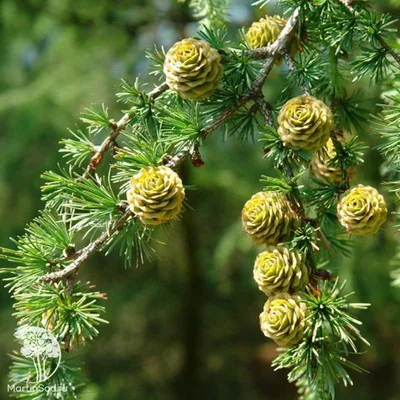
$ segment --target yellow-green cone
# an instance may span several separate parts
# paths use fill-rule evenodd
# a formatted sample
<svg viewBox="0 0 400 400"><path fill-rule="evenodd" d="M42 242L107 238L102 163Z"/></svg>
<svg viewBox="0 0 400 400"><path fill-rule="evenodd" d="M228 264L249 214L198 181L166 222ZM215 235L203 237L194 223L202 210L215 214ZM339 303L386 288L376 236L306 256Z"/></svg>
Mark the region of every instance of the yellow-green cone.
<svg viewBox="0 0 400 400"><path fill-rule="evenodd" d="M265 18L261 18L258 22L253 22L251 26L246 34L247 41L251 48L255 49L259 48L264 47L276 41L280 34L286 23L286 20L278 16L271 17L267 16Z"/></svg>
<svg viewBox="0 0 400 400"><path fill-rule="evenodd" d="M275 245L289 238L294 229L294 225L298 219L287 198L279 192L266 191L268 192L259 192L252 196L252 198L246 202L242 211L242 221L245 232L258 244L270 244Z"/></svg>
<svg viewBox="0 0 400 400"><path fill-rule="evenodd" d="M359 236L375 235L386 220L387 214L387 208L386 203L382 195L374 188L370 186L365 186L360 184L345 192L338 204L337 209L337 213L339 221L346 229L351 234Z"/></svg>
<svg viewBox="0 0 400 400"><path fill-rule="evenodd" d="M308 282L308 275L307 268L303 255L295 249L291 250L284 246L278 246L276 247L270 246L267 250L259 254L256 259L253 271L253 276L260 289L269 296L278 293L293 293L304 289Z"/></svg>
<svg viewBox="0 0 400 400"><path fill-rule="evenodd" d="M198 101L208 98L214 91L217 87L222 77L223 69L221 62L221 58L217 50L213 48L205 41L188 38L174 44L172 48L167 53L164 65L164 72L166 76L166 82L171 90L177 92L179 96L185 99L190 99Z"/></svg>
<svg viewBox="0 0 400 400"><path fill-rule="evenodd" d="M131 210L141 221L144 225L160 225L175 218L181 210L185 195L185 191L180 178L176 172L169 168L164 166L158 167L147 167L142 169L135 175L131 179L131 188L127 193L128 202Z"/></svg>
<svg viewBox="0 0 400 400"><path fill-rule="evenodd" d="M311 161L311 169L314 176L318 179L325 182L330 183L337 183L343 181L343 174L341 169L339 165L332 165L332 161L337 155L333 141L329 139L324 147L320 150L314 153L313 157ZM354 168L348 168L346 172L348 177L350 181L354 178L355 172Z"/></svg>
<svg viewBox="0 0 400 400"><path fill-rule="evenodd" d="M321 101L311 96L304 96L294 97L286 103L279 112L278 119L279 126L278 133L281 139L287 147L297 150L316 151L322 148L328 140L333 126L333 116L330 108Z"/></svg>
<svg viewBox="0 0 400 400"><path fill-rule="evenodd" d="M304 303L300 302L300 297L295 295L293 296L286 293L280 293L268 299L264 306L263 312L260 315L260 327L265 336L271 338L281 347L290 347L296 344L302 340L306 326L305 320L306 316L306 307Z"/></svg>

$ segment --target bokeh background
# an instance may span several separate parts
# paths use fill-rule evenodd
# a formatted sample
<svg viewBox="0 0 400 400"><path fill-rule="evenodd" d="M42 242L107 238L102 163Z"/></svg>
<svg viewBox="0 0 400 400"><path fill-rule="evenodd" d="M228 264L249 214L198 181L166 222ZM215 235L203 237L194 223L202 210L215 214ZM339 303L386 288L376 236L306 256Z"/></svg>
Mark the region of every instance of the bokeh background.
<svg viewBox="0 0 400 400"><path fill-rule="evenodd" d="M262 336L257 319L266 297L256 288L252 278L252 266L257 250L241 231L239 216L243 203L260 188L259 177L271 168L262 158L260 143L245 143L232 139L226 142L216 134L201 150L207 165L199 170L185 164L181 172L185 182L197 186L188 196L191 207L163 240L169 245L156 245L160 258L139 267L126 270L117 255L93 257L82 271L82 279L88 279L108 294L106 319L112 324L101 327L99 336L91 346L81 351L89 384L78 397L87 400L114 399L217 399L284 400L295 398L295 389L286 382L286 371L273 372L270 363L276 355L275 345ZM133 81L137 75L152 83L143 51L155 43L168 47L180 38L194 34L197 25L186 5L172 0L0 0L0 246L12 246L9 237L21 234L26 223L36 216L43 205L40 200L41 173L62 163L62 154L58 153L60 139L69 135L67 127L74 128L80 112L91 103L106 103L115 119L121 114L114 95L120 77ZM370 310L356 315L364 321L363 330L372 347L357 359L370 374L354 374L355 387L339 390L337 399L400 400L400 290L390 286L390 260L394 252L395 232L389 223L384 231L372 239L355 240L351 257L332 259L332 270L349 281L347 289L356 291L355 301L372 303ZM6 399L7 372L10 362L7 354L17 347L12 340L16 322L12 316L12 301L1 283L0 298L0 399ZM248 25L262 14L247 1L234 0L230 12L232 38L239 27ZM359 182L380 186L380 156L375 149L366 152L366 162L360 169ZM370 87L366 81L360 83L366 91L364 105L376 114L381 87ZM268 81L267 95L272 102L284 88L279 70L275 68ZM374 7L400 17L399 7L385 0L373 0ZM367 127L360 133L363 141L373 148L380 140ZM275 6L271 3L270 12L275 13Z"/></svg>

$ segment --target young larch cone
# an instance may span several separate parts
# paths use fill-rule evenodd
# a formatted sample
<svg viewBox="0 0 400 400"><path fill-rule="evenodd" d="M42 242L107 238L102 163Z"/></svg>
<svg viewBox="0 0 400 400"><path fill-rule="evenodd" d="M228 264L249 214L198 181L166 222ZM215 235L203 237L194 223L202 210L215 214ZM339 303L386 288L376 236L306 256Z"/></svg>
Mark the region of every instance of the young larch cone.
<svg viewBox="0 0 400 400"><path fill-rule="evenodd" d="M162 166L157 167L151 166L142 169L135 175L131 179L131 187L127 194L127 199L131 210L141 221L144 225L159 225L174 219L181 211L185 195L185 191L181 180L178 174L168 167Z"/></svg>
<svg viewBox="0 0 400 400"><path fill-rule="evenodd" d="M298 218L286 196L281 193L270 191L259 192L254 195L246 202L242 211L242 222L245 232L258 244L268 244L275 245L289 238L293 231Z"/></svg>
<svg viewBox="0 0 400 400"><path fill-rule="evenodd" d="M256 259L253 271L254 279L262 291L269 296L279 293L292 293L303 290L309 281L307 267L305 263L304 256L296 249L290 250L284 246L270 246L267 250L259 254Z"/></svg>
<svg viewBox="0 0 400 400"><path fill-rule="evenodd" d="M259 48L264 47L276 41L285 25L287 21L279 16L265 16L265 18L261 18L258 22L253 22L246 34L247 41L251 48L255 49Z"/></svg>
<svg viewBox="0 0 400 400"><path fill-rule="evenodd" d="M382 195L374 188L370 186L365 186L360 184L345 192L338 204L337 209L337 214L339 221L346 229L350 234L358 236L367 236L376 234L386 220L387 214L387 205Z"/></svg>
<svg viewBox="0 0 400 400"><path fill-rule="evenodd" d="M198 101L206 99L212 94L217 87L222 77L223 69L221 62L221 58L217 50L212 48L206 41L188 38L174 44L167 53L164 65L164 72L166 76L166 82L170 89L178 93L179 96L185 99L190 99Z"/></svg>
<svg viewBox="0 0 400 400"><path fill-rule="evenodd" d="M330 183L340 183L343 179L343 172L339 165L333 164L333 161L337 155L333 141L329 139L324 147L315 153L314 153L310 164L313 175L318 179L325 182ZM346 174L350 181L352 181L356 172L354 168L346 168Z"/></svg>
<svg viewBox="0 0 400 400"><path fill-rule="evenodd" d="M279 136L286 146L295 150L316 151L322 148L328 141L333 125L333 116L330 108L321 101L311 96L302 95L294 98L285 103L278 115L278 122L279 126L278 131Z"/></svg>
<svg viewBox="0 0 400 400"><path fill-rule="evenodd" d="M271 338L281 347L291 347L302 340L306 326L306 305L300 301L300 297L296 295L292 295L285 293L280 293L268 299L264 306L263 312L260 315L260 327L265 336Z"/></svg>

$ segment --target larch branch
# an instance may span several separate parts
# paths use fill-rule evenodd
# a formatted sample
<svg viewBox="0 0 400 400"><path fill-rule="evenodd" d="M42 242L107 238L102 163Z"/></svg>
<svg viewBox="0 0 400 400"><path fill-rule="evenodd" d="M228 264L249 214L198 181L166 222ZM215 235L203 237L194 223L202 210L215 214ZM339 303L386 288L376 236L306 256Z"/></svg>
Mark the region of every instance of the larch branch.
<svg viewBox="0 0 400 400"><path fill-rule="evenodd" d="M297 8L290 18L276 41L270 47L270 54L263 64L259 76L255 81L249 91L240 99L236 105L227 109L220 117L215 120L206 128L201 133L202 138L206 139L221 126L239 109L250 100L255 99L259 96L265 81L275 62L279 58L283 55L285 51L296 26L299 14L299 10ZM43 281L57 281L76 274L81 265L93 254L100 250L105 243L127 223L133 215L129 209L125 209L122 216L114 222L110 228L104 232L93 242L80 251L78 257L64 269L44 275L41 279ZM191 145L183 149L171 159L164 164L175 169L189 156L193 146ZM130 115L126 113L116 125L108 138L116 137L126 125L129 121ZM163 84L148 95L157 96L167 89L166 84ZM111 138L104 146L109 148L111 142ZM102 152L100 161L104 155ZM90 169L89 176L93 172Z"/></svg>

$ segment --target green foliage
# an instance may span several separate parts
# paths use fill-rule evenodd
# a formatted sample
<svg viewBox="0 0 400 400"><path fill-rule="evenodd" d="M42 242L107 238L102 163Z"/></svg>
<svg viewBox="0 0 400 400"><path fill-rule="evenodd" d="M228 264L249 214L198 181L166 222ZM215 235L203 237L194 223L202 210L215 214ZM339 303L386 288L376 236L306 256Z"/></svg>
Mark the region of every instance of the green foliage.
<svg viewBox="0 0 400 400"><path fill-rule="evenodd" d="M223 51L227 46L230 43L227 38L227 34L226 27L224 26L220 28L215 29L211 29L207 26L203 26L202 30L198 31L198 39L207 41L210 45L212 47L219 51Z"/></svg>
<svg viewBox="0 0 400 400"><path fill-rule="evenodd" d="M201 133L204 125L201 120L200 111L200 107L198 103L193 106L192 102L177 99L173 108L164 108L161 112L161 123L162 137L159 141L172 145L178 152L192 143L196 142L201 139Z"/></svg>
<svg viewBox="0 0 400 400"><path fill-rule="evenodd" d="M151 244L152 236L154 229L145 227L137 220L134 221L126 225L111 239L104 245L105 254L109 255L115 248L119 249L119 255L123 257L125 268L135 265L138 266L147 260L151 260L155 252Z"/></svg>
<svg viewBox="0 0 400 400"><path fill-rule="evenodd" d="M382 142L378 147L378 149L386 159L389 166L395 170L399 171L400 161L400 138L398 134L400 127L400 89L394 88L395 93L387 98L387 102L382 105L382 111L379 117L374 118L374 125L382 138Z"/></svg>
<svg viewBox="0 0 400 400"><path fill-rule="evenodd" d="M101 132L105 129L110 127L111 122L108 113L108 108L104 104L100 105L93 104L90 108L86 108L86 110L82 113L82 117L80 118L83 123L87 124L89 133L92 134L97 134Z"/></svg>
<svg viewBox="0 0 400 400"><path fill-rule="evenodd" d="M396 33L396 29L392 27L397 21L388 14L383 14L379 16L376 12L366 11L368 10L362 10L358 17L362 28L362 30L360 26L359 32L361 39L367 41L371 41L372 46L378 46L381 44L380 39L388 39Z"/></svg>
<svg viewBox="0 0 400 400"><path fill-rule="evenodd" d="M362 132L365 122L366 116L368 113L368 108L363 105L365 102L365 93L361 90L357 90L352 93L339 98L335 99L336 108L340 124L345 130L352 131L354 127L357 132Z"/></svg>
<svg viewBox="0 0 400 400"><path fill-rule="evenodd" d="M59 400L67 398L77 399L76 390L83 385L84 381L82 377L82 366L71 357L63 357L57 370L46 383L51 388L55 388L45 393L46 399L53 400ZM35 376L35 370L32 359L26 358L13 354L11 355L12 363L10 370L10 385L25 387ZM35 391L32 384L31 390L23 393L10 393L11 397L30 400L42 400L44 395L42 390Z"/></svg>
<svg viewBox="0 0 400 400"><path fill-rule="evenodd" d="M391 63L388 57L388 53L386 49L382 48L376 49L377 48L360 47L362 53L353 63L352 74L356 77L353 79L358 80L368 74L371 74L371 83L375 84L383 79L390 72Z"/></svg>
<svg viewBox="0 0 400 400"><path fill-rule="evenodd" d="M318 211L325 210L329 210L335 206L339 197L344 191L340 183L339 185L333 184L326 184L317 180L313 180L316 185L314 188L309 189L305 191L305 194L308 199L309 205L317 208Z"/></svg>
<svg viewBox="0 0 400 400"><path fill-rule="evenodd" d="M385 103L381 104L381 113L377 116L372 118L373 125L377 133L383 140L377 147L384 158L384 163L383 167L390 191L395 197L394 201L399 205L400 181L399 177L400 169L400 140L399 136L400 124L400 119L399 115L400 107L400 91L396 84L397 75L392 78L393 85L389 94L384 97ZM400 264L400 246L396 245L396 253L394 258L392 264L396 269L392 271L391 275L393 280L392 283L395 286L400 286L400 271L398 267ZM397 210L396 214L397 230L399 227L399 214Z"/></svg>
<svg viewBox="0 0 400 400"><path fill-rule="evenodd" d="M363 152L367 147L362 143L358 142L357 136L347 141L341 143L337 141L334 142L335 147L336 155L330 162L330 165L335 166L340 165L341 170L345 171L352 167L354 169L360 166L363 162Z"/></svg>
<svg viewBox="0 0 400 400"><path fill-rule="evenodd" d="M228 20L226 16L227 12L227 8L229 4L229 0L178 0L182 2L188 1L189 5L193 10L193 14L195 18L199 20L199 24L205 25L205 26L213 28L217 28L224 27Z"/></svg>
<svg viewBox="0 0 400 400"><path fill-rule="evenodd" d="M86 163L90 156L94 154L95 148L90 137L87 137L79 128L76 133L69 129L69 131L75 139L64 139L60 141L60 144L64 145L64 148L60 149L60 153L66 153L62 156L66 159L67 163L72 165L74 167L78 166L79 167Z"/></svg>
<svg viewBox="0 0 400 400"><path fill-rule="evenodd" d="M123 102L131 107L131 109L125 111L137 116L139 114L140 117L145 117L150 111L150 105L147 94L142 88L138 78L137 77L133 85L129 84L126 80L122 79L121 81L120 90L116 95L119 101Z"/></svg>
<svg viewBox="0 0 400 400"><path fill-rule="evenodd" d="M50 207L56 207L62 210L64 216L67 222L72 224L72 230L77 231L86 230L87 234L97 229L106 229L119 212L120 201L117 196L113 191L109 175L108 180L104 180L97 176L90 179L74 179L72 172L68 172L64 170L59 174L50 171L43 174L42 177L46 182L42 189L43 193L43 199L47 202Z"/></svg>
<svg viewBox="0 0 400 400"><path fill-rule="evenodd" d="M370 344L361 336L360 330L355 326L360 326L361 322L357 320L348 314L346 310L353 309L365 309L371 304L364 304L348 303L348 297L352 296L354 293L343 295L342 293L346 283L345 281L339 286L337 279L332 287L325 282L321 290L321 294L316 295L311 292L306 299L305 302L309 311L309 317L310 324L309 328L312 342L316 342L317 338L323 338L326 329L335 336L344 347L349 346L355 353L357 350L354 340L359 339L368 345Z"/></svg>
<svg viewBox="0 0 400 400"><path fill-rule="evenodd" d="M163 68L166 54L163 46L159 47L156 45L151 49L147 49L146 52L146 58L150 60L152 62L151 67L151 74L161 79L163 76Z"/></svg>
<svg viewBox="0 0 400 400"><path fill-rule="evenodd" d="M264 145L264 152L266 157L272 159L274 163L275 168L280 169L284 168L288 165L299 167L303 165L309 161L311 157L310 153L305 152L301 151L296 151L285 146L282 141L281 141L277 132L273 127L265 126L264 131L265 132L261 132L260 140Z"/></svg>
<svg viewBox="0 0 400 400"><path fill-rule="evenodd" d="M349 239L348 235L343 233L343 227L339 223L336 214L336 203L333 207L324 209L317 209L317 218L320 225L322 234L321 235L324 241L323 249L328 250L325 252L330 258L334 255L338 255L342 257L350 257L352 254L352 247L353 243Z"/></svg>
<svg viewBox="0 0 400 400"><path fill-rule="evenodd" d="M333 286L325 281L321 288L321 293L315 294L311 292L306 295L304 300L309 313L307 319L309 323L306 335L306 339L299 344L282 352L273 363L275 369L287 368L291 369L288 376L289 381L296 382L300 389L300 393L309 397L324 394L323 398L335 398L335 386L338 381L342 381L344 385L353 385L348 370L350 369L360 372L364 370L347 359L351 355L358 352L354 341L358 339L368 343L361 335L357 327L362 323L351 316L348 312L353 309L365 309L370 305L366 304L349 303L348 298L352 294L342 295L345 282L339 286L337 279Z"/></svg>
<svg viewBox="0 0 400 400"><path fill-rule="evenodd" d="M315 228L312 223L306 222L304 225L299 227L295 232L293 237L289 243L291 248L294 248L298 250L303 253L306 253L308 256L313 257L313 253L319 250L318 244L319 242L318 234L319 228Z"/></svg>
<svg viewBox="0 0 400 400"><path fill-rule="evenodd" d="M105 294L93 291L94 287L88 283L84 283L76 282L71 294L64 290L62 283L48 284L37 283L33 285L26 291L18 293L15 297L16 301L14 306L15 310L14 316L19 320L21 325L34 326L42 326L51 331L54 336L68 349L76 345L84 344L88 340L92 340L99 333L97 326L101 323L108 323L99 315L104 313L105 308L97 303L97 301L106 299Z"/></svg>
<svg viewBox="0 0 400 400"><path fill-rule="evenodd" d="M235 113L235 114L227 125L226 130L229 136L236 136L238 140L245 141L251 140L253 143L259 132L262 127L262 123L255 117L254 109L250 108L243 107Z"/></svg>
<svg viewBox="0 0 400 400"><path fill-rule="evenodd" d="M303 174L303 172L293 177L287 181L285 175L277 169L277 173L279 178L272 177L263 175L260 180L261 183L265 184L263 190L268 191L276 191L284 194L288 194L297 187L297 182Z"/></svg>
<svg viewBox="0 0 400 400"><path fill-rule="evenodd" d="M290 88L295 88L303 86L308 87L318 87L323 84L324 77L321 77L321 70L327 69L328 63L321 57L319 52L310 51L306 53L299 53L297 59L294 59L295 69L288 69L286 72L286 80Z"/></svg>
<svg viewBox="0 0 400 400"><path fill-rule="evenodd" d="M121 184L120 195L125 194L128 189L130 178L142 168L149 166L157 166L167 153L167 147L159 140L160 136L160 132L157 132L153 138L140 128L138 127L133 134L131 133L125 135L127 139L122 148L117 148L115 156L116 162L113 166L116 172L112 177L113 181Z"/></svg>
<svg viewBox="0 0 400 400"><path fill-rule="evenodd" d="M258 75L259 70L261 66L261 62L259 60L255 60L251 52L249 53L244 49L240 49L230 54L230 58L226 58L226 63L224 67L225 74L223 80L228 87L234 88L240 95L245 90L251 87L252 84Z"/></svg>
<svg viewBox="0 0 400 400"><path fill-rule="evenodd" d="M4 279L9 290L14 293L20 293L30 287L35 283L46 273L64 260L68 252L74 248L75 239L74 234L56 212L51 210L45 210L26 227L24 235L13 241L16 246L16 249L1 248L0 258L16 264L15 268L3 268L0 272L12 275Z"/></svg>

